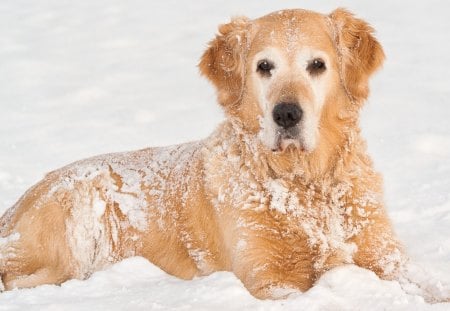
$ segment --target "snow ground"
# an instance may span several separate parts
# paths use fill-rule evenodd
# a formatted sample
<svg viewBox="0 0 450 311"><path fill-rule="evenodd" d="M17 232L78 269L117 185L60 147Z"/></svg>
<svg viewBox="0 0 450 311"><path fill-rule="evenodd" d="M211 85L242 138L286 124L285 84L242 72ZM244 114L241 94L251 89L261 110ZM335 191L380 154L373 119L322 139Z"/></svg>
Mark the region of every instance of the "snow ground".
<svg viewBox="0 0 450 311"><path fill-rule="evenodd" d="M0 214L12 205L27 188L43 177L44 173L78 159L106 152L136 149L153 145L166 145L206 137L223 117L215 101L212 87L198 75L196 65L202 52L220 24L229 20L232 15L260 16L274 10L300 7L328 13L337 6L347 7L374 25L388 57L383 70L373 79L371 96L362 117L362 126L377 167L385 176L386 202L395 227L412 257L443 280L450 282L450 124L450 33L449 4L442 1L330 1L318 3L314 1L174 1L115 0L75 1L15 1L0 1ZM169 276L141 258L131 258L84 281L71 280L60 287L46 286L0 294L0 310L124 310L174 309L191 310L297 310L397 309L402 310L450 310L450 304L427 305L420 298L404 294L396 282L379 281L371 272L352 266L336 269L326 274L313 289L302 295L285 301L259 301L251 297L232 274L224 272L187 282Z"/></svg>

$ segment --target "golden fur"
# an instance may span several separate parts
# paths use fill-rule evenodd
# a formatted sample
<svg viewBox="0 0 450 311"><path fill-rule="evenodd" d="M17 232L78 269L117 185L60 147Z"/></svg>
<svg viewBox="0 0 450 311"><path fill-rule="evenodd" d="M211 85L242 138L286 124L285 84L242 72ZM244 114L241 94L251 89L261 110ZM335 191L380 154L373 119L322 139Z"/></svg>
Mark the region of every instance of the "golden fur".
<svg viewBox="0 0 450 311"><path fill-rule="evenodd" d="M0 274L6 290L52 283L59 284L71 278L85 278L95 271L129 256L143 256L169 273L187 279L221 270L233 271L255 298L283 298L292 292L308 290L325 271L339 265L353 263L373 271L385 279L399 278L401 267L406 261L383 206L381 177L374 171L358 126L359 110L368 95L368 78L384 61L384 54L369 25L342 8L327 15L301 10L288 10L273 13L258 19L237 18L222 26L201 59L200 70L217 88L218 99L228 117L210 137L202 141L171 147L146 149L133 152L105 155L75 163L51 173L29 190L0 220ZM262 92L269 103L293 99L302 103L306 118L317 118L317 126L311 125L299 146L289 144L277 151L270 150L260 139L261 124L259 119L273 107L263 108L260 102ZM255 72L254 58L270 46L277 50L266 50L290 66L274 81L261 80ZM326 78L310 78L296 62L298 55L308 55L318 50L327 62ZM313 51L302 54L306 46Z"/></svg>

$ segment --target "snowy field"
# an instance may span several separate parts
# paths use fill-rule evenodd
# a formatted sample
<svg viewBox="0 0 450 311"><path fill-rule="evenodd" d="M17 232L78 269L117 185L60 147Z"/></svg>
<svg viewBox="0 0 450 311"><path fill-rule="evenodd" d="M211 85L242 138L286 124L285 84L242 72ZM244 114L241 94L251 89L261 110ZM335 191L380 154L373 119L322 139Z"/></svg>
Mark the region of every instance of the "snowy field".
<svg viewBox="0 0 450 311"><path fill-rule="evenodd" d="M79 159L102 153L135 149L156 145L167 145L206 137L223 118L211 86L198 74L196 64L207 43L215 34L218 24L228 21L233 14L255 17L280 9L301 7L327 13L339 5L349 8L374 26L388 56L385 65L372 82L372 94L362 116L362 127L377 168L384 173L387 206L398 233L413 259L446 282L450 282L450 22L448 15L450 4L443 1L326 1L246 1L238 0L216 1L135 1L102 0L88 1L42 1L2 0L0 4L0 214L13 204L26 189L43 177L44 173ZM450 304L426 305L420 297L406 295L396 282L381 281L372 273L354 266L343 267L330 271L308 293L283 301L259 301L252 297L231 273L222 272L187 282L169 276L142 258L131 258L95 274L86 281L72 280L60 286L43 286L33 289L17 290L0 294L0 310L317 310L450 310Z"/></svg>

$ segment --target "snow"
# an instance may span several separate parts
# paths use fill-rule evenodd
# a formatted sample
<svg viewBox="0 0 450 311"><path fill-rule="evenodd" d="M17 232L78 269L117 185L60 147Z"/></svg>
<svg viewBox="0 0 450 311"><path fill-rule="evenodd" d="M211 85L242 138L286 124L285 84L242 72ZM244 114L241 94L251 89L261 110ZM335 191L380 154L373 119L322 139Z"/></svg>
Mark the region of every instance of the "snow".
<svg viewBox="0 0 450 311"><path fill-rule="evenodd" d="M73 280L66 282L60 287L53 285L46 285L33 289L23 289L2 293L2 310L79 310L122 310L126 308L130 310L295 310L358 310L362 309L381 310L391 309L408 310L408 306L414 305L418 309L445 310L445 306L427 306L421 297L408 295L403 292L399 284L395 282L381 281L370 271L351 265L334 269L323 276L314 288L303 294L292 294L288 300L268 301L261 301L252 297L233 274L228 272L218 272L209 276L188 281L178 279L168 275L141 257L134 257L125 260L104 271L97 272L85 281ZM280 295L293 292L288 289L277 289Z"/></svg>
<svg viewBox="0 0 450 311"><path fill-rule="evenodd" d="M0 213L2 213L47 172L76 160L103 153L179 143L206 137L223 118L211 86L198 75L196 64L208 41L213 38L218 26L234 15L257 17L278 9L300 7L328 13L338 6L345 6L373 24L387 55L385 66L372 82L372 93L362 116L362 127L377 168L384 174L387 206L394 225L412 258L440 280L450 283L450 103L450 72L446 64L450 63L450 21L447 16L450 5L439 1L329 1L319 4L315 1L208 1L184 2L172 0L159 2L139 0L124 1L16 1L0 1ZM134 257L96 273L86 281L72 280L60 286L43 286L33 289L17 290L0 294L0 310L90 310L97 309L122 310L175 309L198 310L339 310L346 309L449 310L450 304L427 305L420 296L408 295L402 291L398 282L381 281L372 272L350 265L334 269L323 276L311 290L282 301L259 301L252 297L232 273L222 272L190 281L177 280L141 258ZM100 198L93 213L102 214L103 204ZM279 186L281 201L286 200ZM9 241L0 240L0 248ZM244 239L239 246L246 248Z"/></svg>

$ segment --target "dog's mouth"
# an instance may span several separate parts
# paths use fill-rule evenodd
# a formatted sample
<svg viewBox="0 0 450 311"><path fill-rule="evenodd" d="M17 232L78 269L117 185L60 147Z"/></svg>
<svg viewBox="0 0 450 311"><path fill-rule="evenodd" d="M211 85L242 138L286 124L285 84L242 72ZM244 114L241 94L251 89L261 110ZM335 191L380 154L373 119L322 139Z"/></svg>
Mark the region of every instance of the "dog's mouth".
<svg viewBox="0 0 450 311"><path fill-rule="evenodd" d="M299 130L297 128L293 128L293 129L284 130L280 130L277 132L275 144L274 148L271 150L274 152L283 152L290 147L298 150L302 152L306 152L306 149L300 138Z"/></svg>

